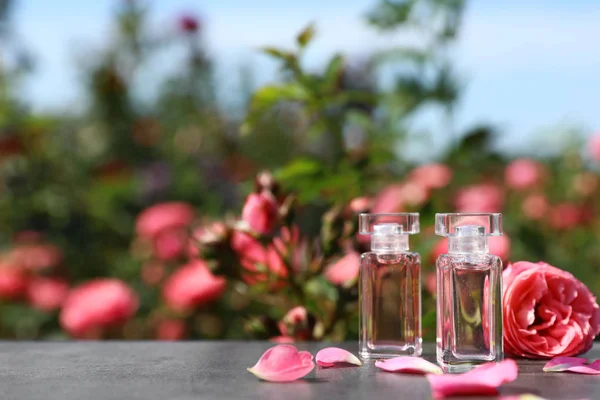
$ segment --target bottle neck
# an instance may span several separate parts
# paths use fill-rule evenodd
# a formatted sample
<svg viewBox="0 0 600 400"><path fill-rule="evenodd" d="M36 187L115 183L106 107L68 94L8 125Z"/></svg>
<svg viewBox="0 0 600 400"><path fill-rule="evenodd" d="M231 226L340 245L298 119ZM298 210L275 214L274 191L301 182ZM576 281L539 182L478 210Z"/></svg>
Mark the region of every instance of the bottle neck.
<svg viewBox="0 0 600 400"><path fill-rule="evenodd" d="M378 253L386 253L390 254L394 253L405 252L409 250L409 236L405 234L396 234L392 235L380 234L375 234L371 236L371 251Z"/></svg>
<svg viewBox="0 0 600 400"><path fill-rule="evenodd" d="M485 236L466 236L460 237L450 236L448 239L448 250L449 254L485 254L489 253L488 238Z"/></svg>

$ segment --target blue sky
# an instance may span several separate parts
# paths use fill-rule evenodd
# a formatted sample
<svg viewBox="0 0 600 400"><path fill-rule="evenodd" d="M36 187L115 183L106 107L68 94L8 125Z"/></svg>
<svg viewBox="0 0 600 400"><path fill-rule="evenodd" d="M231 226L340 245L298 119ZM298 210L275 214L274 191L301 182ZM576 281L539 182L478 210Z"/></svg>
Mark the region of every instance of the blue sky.
<svg viewBox="0 0 600 400"><path fill-rule="evenodd" d="M500 1L472 0L467 11L463 33L456 49L456 61L467 83L457 122L462 127L481 120L499 124L505 133L505 145L517 151L532 145L537 130L559 124L576 124L591 132L600 129L599 95L600 85L600 2L595 0L506 0ZM405 40L399 34L381 35L364 24L364 14L376 0L313 0L293 1L271 0L163 0L150 1L153 24L163 31L184 11L201 15L205 21L206 42L217 63L219 81L225 89L232 84L241 64L252 64L259 84L274 80L276 65L256 53L255 49L265 44L291 46L295 34L310 21L318 23L319 37L307 55L307 64L318 66L335 51L341 51L352 57L360 57ZM81 81L75 59L102 47L110 35L112 15L119 0L57 0L51 1L18 0L14 21L19 37L35 55L37 62L35 73L25 84L22 95L38 109L77 107L81 102L81 94L76 83ZM166 71L170 63L159 63L146 76ZM424 117L424 129L439 130ZM545 144L552 146L550 138Z"/></svg>

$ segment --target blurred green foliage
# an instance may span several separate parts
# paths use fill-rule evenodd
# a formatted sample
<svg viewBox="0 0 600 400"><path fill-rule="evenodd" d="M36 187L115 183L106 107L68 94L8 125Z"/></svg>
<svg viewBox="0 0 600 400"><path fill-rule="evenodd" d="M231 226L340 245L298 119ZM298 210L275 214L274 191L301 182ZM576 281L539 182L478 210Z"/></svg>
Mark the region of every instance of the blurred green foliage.
<svg viewBox="0 0 600 400"><path fill-rule="evenodd" d="M459 0L382 0L366 15L373 28L386 32L405 32L416 38L413 44L373 54L366 62L353 62L340 53L332 56L320 71L307 70L303 64L304 53L318 37L318 28L311 24L298 34L293 49L266 47L261 50L281 65L281 80L249 92L243 117L218 101L212 63L203 47L201 26L182 26L178 34L157 38L148 24L148 9L138 1L119 2L115 16L114 37L104 49L84 62L86 107L80 114L35 114L15 96L21 78L31 67L24 48L0 47L0 240L8 252L14 245L13 236L20 231L38 231L65 253L63 274L72 285L100 276L116 277L130 283L142 299L135 332L125 337L152 337L149 320L164 312L159 290L140 281L141 263L132 250L136 215L154 203L177 200L193 204L204 222L238 215L252 178L263 169L271 169L286 193L293 193L299 209L295 219L310 240L322 239L323 222L357 196L374 195L391 183L403 183L414 166L404 155L405 146L417 136L412 124L422 110L432 107L442 110L444 131L435 134L452 136L452 145L439 161L455 172L452 183L406 209L420 211L423 226L431 228L435 211L453 211L455 193L464 186L488 181L502 186L507 159L494 151L493 142L498 135L496 128L482 124L457 133L452 121L465 84L452 63L452 47L459 33L465 4ZM553 204L569 201L589 213L573 229L555 230L546 222L524 218L522 204L528 193L503 189L506 231L511 239L511 259L543 260L570 271L599 293L600 250L595 246L600 227L592 218L598 206L596 171L590 173L580 153L581 143L575 143L560 156L546 159L547 177L545 185L534 188ZM277 334L272 324L295 305L303 305L322 323L319 338L356 338L356 292L334 286L318 273L311 273L296 282L300 287L275 297L263 287L235 283L223 300L184 317L192 337L269 337ZM0 336L10 338L54 338L63 336L56 313L41 312L28 307L26 302L9 300L1 305ZM186 57L173 74L159 83L146 80L142 83L158 88L154 98L142 98L135 92L144 67L152 63L164 48L175 44L186 47ZM437 240L426 227L413 245L423 256L425 274L434 270L429 254ZM0 1L0 44L10 43L10 1ZM433 333L433 298L425 293L423 322L429 339ZM342 254L344 249L332 243L322 249L330 259ZM384 72L393 76L391 85L380 85L377 80ZM576 180L587 179L583 192L573 185Z"/></svg>

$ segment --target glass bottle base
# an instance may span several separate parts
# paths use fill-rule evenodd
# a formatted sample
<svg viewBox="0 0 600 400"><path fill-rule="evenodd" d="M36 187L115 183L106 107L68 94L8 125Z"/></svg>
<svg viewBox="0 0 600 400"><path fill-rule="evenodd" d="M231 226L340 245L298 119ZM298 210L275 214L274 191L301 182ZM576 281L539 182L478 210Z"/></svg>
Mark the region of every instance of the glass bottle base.
<svg viewBox="0 0 600 400"><path fill-rule="evenodd" d="M422 352L422 346L404 346L400 347L392 346L380 346L380 347L370 350L363 349L359 351L359 357L364 360L367 359L387 359L402 356L421 356Z"/></svg>
<svg viewBox="0 0 600 400"><path fill-rule="evenodd" d="M444 362L442 359L438 358L437 361L438 364L442 369L444 373L457 374L467 372L471 370L480 365L487 363L494 362L498 363L503 360L497 359L486 361L474 361L448 362Z"/></svg>

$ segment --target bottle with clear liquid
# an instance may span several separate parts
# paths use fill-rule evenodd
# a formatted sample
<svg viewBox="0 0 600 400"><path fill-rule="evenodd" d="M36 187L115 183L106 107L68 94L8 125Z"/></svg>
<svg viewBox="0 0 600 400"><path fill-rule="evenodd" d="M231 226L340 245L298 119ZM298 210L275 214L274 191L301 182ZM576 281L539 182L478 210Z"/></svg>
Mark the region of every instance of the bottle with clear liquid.
<svg viewBox="0 0 600 400"><path fill-rule="evenodd" d="M375 358L388 358L404 355L419 356L422 352L421 319L421 289L420 285L421 265L420 254L409 251L408 235L419 233L419 213L398 213L396 214L361 214L359 218L359 230L361 234L371 235L371 251L362 254L359 277L359 307L360 311L359 342L359 356L364 359Z"/></svg>
<svg viewBox="0 0 600 400"><path fill-rule="evenodd" d="M443 254L438 257L436 266L437 272L437 362L445 372L454 373L466 372L481 363L502 361L503 357L502 296L502 263L499 257L488 253L488 236L500 236L502 232L502 215L497 213L452 213L450 214L436 214L436 234L448 237L448 254Z"/></svg>

